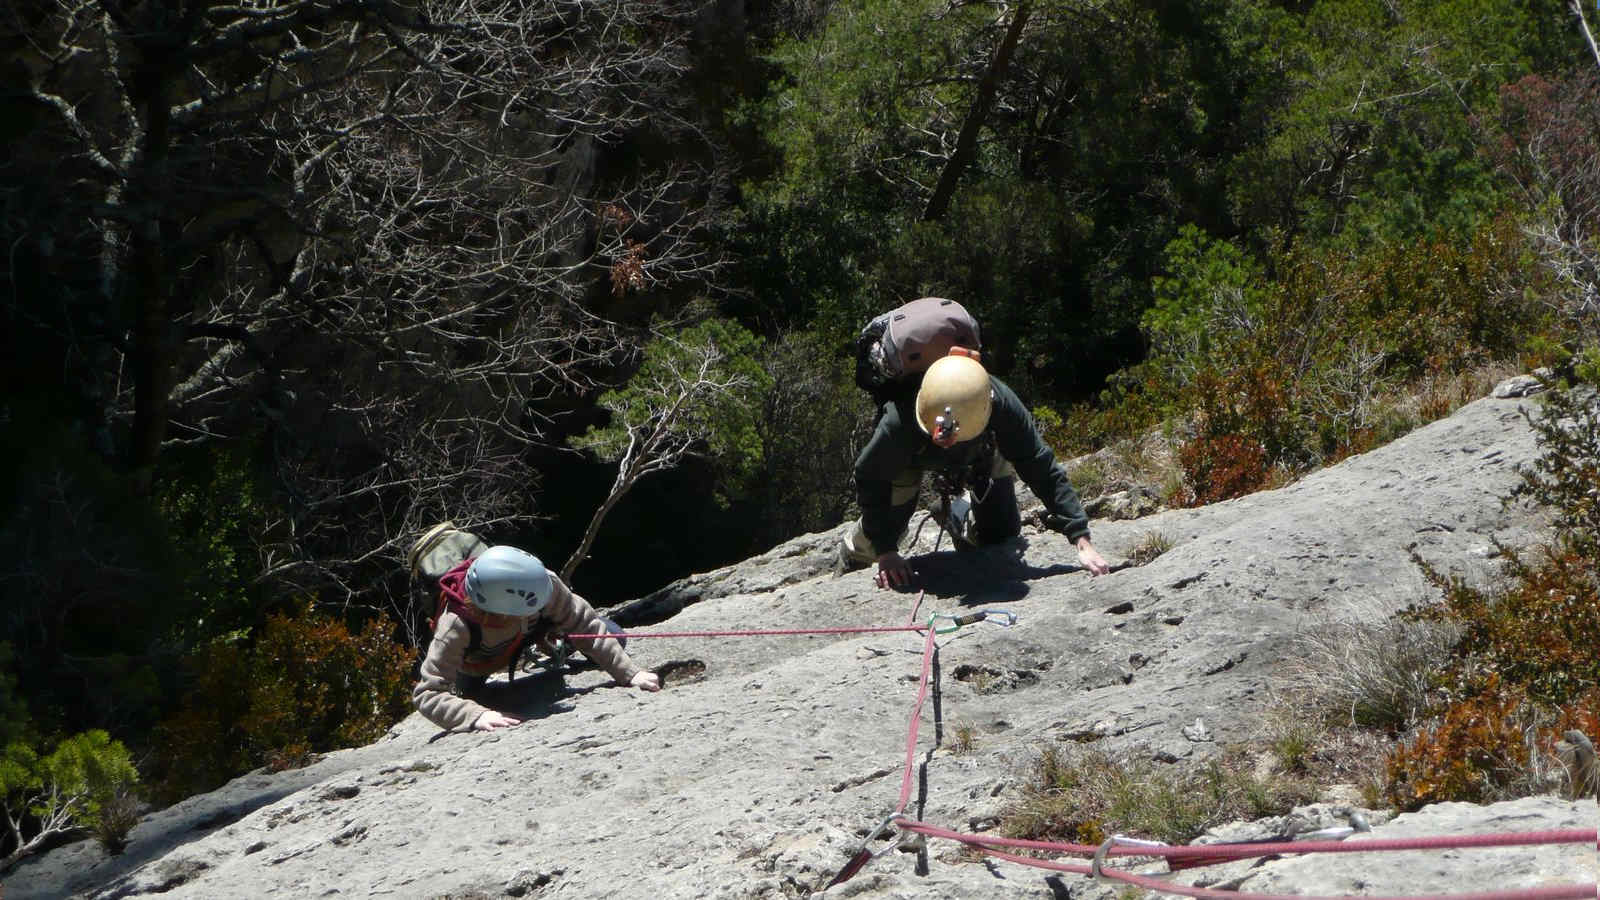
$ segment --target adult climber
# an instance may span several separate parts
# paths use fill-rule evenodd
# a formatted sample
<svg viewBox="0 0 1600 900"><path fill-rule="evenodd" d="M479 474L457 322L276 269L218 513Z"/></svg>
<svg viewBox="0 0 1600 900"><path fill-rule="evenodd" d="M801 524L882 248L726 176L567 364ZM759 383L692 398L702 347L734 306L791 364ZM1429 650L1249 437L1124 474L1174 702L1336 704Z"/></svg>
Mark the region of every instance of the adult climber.
<svg viewBox="0 0 1600 900"><path fill-rule="evenodd" d="M473 698L488 675L514 661L528 640L538 635L607 634L609 624L580 596L571 591L533 555L511 546L493 546L451 568L438 580L446 602L434 625L433 635L413 692L413 703L425 718L446 729L490 731L517 726L522 719L486 707ZM659 676L636 665L616 638L571 638L576 649L622 684L652 692L660 690Z"/></svg>
<svg viewBox="0 0 1600 900"><path fill-rule="evenodd" d="M1109 566L1091 542L1087 515L1065 472L1039 434L1029 412L1009 386L987 372L974 353L958 347L929 365L914 396L894 398L884 404L874 433L855 461L854 478L861 517L843 534L842 561L849 567L877 564L876 582L881 588L907 585L914 572L897 550L916 507L924 472L943 478L942 492L953 499L954 539L961 548L1001 543L1021 533L1021 518L1015 496L1014 480L1019 476L1046 506L1045 524L1074 542L1081 565L1095 576L1109 573ZM968 515L959 515L963 503L971 503Z"/></svg>

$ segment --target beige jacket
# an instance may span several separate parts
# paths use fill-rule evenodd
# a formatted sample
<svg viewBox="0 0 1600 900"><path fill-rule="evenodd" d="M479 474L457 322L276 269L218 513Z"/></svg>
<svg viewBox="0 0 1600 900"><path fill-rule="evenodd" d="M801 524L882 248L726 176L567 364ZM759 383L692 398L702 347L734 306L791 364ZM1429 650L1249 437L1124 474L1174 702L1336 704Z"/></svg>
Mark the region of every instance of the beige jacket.
<svg viewBox="0 0 1600 900"><path fill-rule="evenodd" d="M459 673L482 668L466 658L472 631L461 617L447 609L438 620L413 693L414 706L429 720L448 730L468 730L486 707L453 691ZM481 624L481 646L474 652L479 661L503 655L509 645L535 629L550 628L557 636L571 633L594 634L607 632L604 624L595 609L552 574L553 590L550 600L538 616L511 619L508 625ZM628 684L640 670L615 638L575 639L571 643L590 660L611 674L619 684Z"/></svg>

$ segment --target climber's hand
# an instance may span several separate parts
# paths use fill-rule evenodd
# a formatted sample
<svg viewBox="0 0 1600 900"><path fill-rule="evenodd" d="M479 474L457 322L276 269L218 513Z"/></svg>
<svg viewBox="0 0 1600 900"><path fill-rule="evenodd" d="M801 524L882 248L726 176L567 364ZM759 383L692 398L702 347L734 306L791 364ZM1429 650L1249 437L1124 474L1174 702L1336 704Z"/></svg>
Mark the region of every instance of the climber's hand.
<svg viewBox="0 0 1600 900"><path fill-rule="evenodd" d="M875 581L879 588L901 587L909 584L914 575L909 564L899 553L892 551L878 556L878 571Z"/></svg>
<svg viewBox="0 0 1600 900"><path fill-rule="evenodd" d="M473 729L480 731L491 731L514 727L521 724L522 720L493 710L485 710L473 723Z"/></svg>

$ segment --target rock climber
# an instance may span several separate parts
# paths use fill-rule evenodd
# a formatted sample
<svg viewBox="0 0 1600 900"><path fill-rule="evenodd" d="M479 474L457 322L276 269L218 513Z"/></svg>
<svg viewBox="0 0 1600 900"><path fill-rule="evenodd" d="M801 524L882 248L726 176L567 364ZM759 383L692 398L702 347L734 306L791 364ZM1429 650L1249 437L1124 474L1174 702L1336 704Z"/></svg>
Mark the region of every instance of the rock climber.
<svg viewBox="0 0 1600 900"><path fill-rule="evenodd" d="M877 563L876 583L882 588L907 585L914 572L897 550L916 507L924 472L934 472L948 501L951 535L961 549L1000 543L1020 534L1021 520L1013 486L1018 475L1046 506L1045 524L1074 542L1081 565L1095 576L1107 574L1110 567L1091 542L1087 515L1065 472L1039 434L1031 415L1010 387L987 372L974 353L958 347L929 365L913 398L905 395L884 404L874 433L855 461L854 478L861 515L842 537L841 560L848 569Z"/></svg>
<svg viewBox="0 0 1600 900"><path fill-rule="evenodd" d="M438 580L446 602L434 625L432 638L413 692L413 703L425 718L446 729L490 731L517 726L523 720L485 706L472 698L489 674L516 661L527 641L541 635L604 634L613 629L586 600L569 589L533 555L511 546L493 546L451 568ZM638 666L615 637L571 639L576 649L620 683L651 692L660 690L659 676Z"/></svg>

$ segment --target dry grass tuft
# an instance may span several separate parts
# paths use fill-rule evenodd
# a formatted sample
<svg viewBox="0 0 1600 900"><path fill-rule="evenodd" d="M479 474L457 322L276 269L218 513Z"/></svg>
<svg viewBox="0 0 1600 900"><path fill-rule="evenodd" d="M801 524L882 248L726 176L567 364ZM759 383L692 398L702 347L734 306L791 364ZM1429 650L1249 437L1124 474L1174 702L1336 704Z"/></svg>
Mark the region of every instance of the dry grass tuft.
<svg viewBox="0 0 1600 900"><path fill-rule="evenodd" d="M1271 774L1261 775L1247 754L1236 750L1206 761L1185 765L1161 764L1147 758L1118 759L1098 751L1077 752L1052 746L1041 752L1017 803L1003 815L1001 827L1008 836L1096 844L1115 833L1151 838L1174 844L1186 843L1211 828L1228 822L1284 813L1315 798L1312 785L1300 779Z"/></svg>

